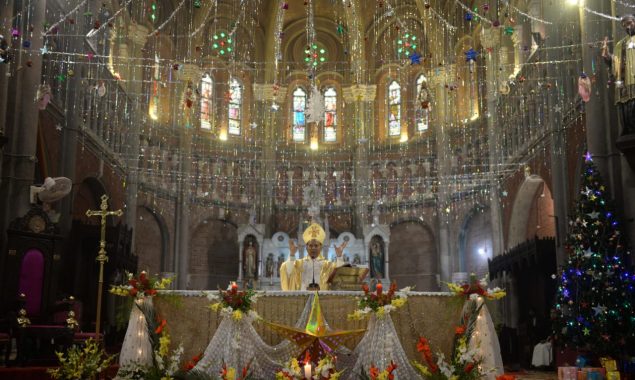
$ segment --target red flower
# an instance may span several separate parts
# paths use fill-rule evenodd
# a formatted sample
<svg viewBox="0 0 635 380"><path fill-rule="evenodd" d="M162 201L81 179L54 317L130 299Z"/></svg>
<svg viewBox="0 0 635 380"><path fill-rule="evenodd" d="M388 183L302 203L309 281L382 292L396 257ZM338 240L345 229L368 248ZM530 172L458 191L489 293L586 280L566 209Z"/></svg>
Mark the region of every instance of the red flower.
<svg viewBox="0 0 635 380"><path fill-rule="evenodd" d="M147 289L149 290L145 290L144 293L147 296L153 296L157 294L157 291L154 289Z"/></svg>
<svg viewBox="0 0 635 380"><path fill-rule="evenodd" d="M138 284L138 283L137 279L133 278L128 281L129 285L130 285L134 288L137 288Z"/></svg>
<svg viewBox="0 0 635 380"><path fill-rule="evenodd" d="M465 326L459 326L455 327L455 334L458 335L462 335L464 334L466 329Z"/></svg>
<svg viewBox="0 0 635 380"><path fill-rule="evenodd" d="M146 280L146 272L144 271L142 271L139 276L139 280L142 282L145 282Z"/></svg>
<svg viewBox="0 0 635 380"><path fill-rule="evenodd" d="M164 318L155 330L156 335L157 334L161 334L163 330L167 324L167 322Z"/></svg>
<svg viewBox="0 0 635 380"><path fill-rule="evenodd" d="M466 373L470 373L474 368L474 363L471 363L471 362L466 365L464 370Z"/></svg>
<svg viewBox="0 0 635 380"><path fill-rule="evenodd" d="M391 362L389 366L388 365L387 370L390 374L391 373L397 368L397 366L391 359Z"/></svg>
<svg viewBox="0 0 635 380"><path fill-rule="evenodd" d="M363 290L365 294L368 294L369 290L369 287L365 282L362 286L362 290Z"/></svg>
<svg viewBox="0 0 635 380"><path fill-rule="evenodd" d="M130 296L135 297L137 295L138 291L137 289L133 287L133 288L129 290L129 292Z"/></svg>
<svg viewBox="0 0 635 380"><path fill-rule="evenodd" d="M373 365L372 364L369 370L369 373L371 380L376 380L376 379L379 375L380 372L378 368Z"/></svg>

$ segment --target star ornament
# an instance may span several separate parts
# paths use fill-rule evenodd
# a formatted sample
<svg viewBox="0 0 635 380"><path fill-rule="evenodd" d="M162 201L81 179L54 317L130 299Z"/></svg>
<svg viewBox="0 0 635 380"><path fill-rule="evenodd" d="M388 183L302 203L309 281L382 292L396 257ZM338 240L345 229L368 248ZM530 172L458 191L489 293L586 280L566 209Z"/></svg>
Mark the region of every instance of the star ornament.
<svg viewBox="0 0 635 380"><path fill-rule="evenodd" d="M595 316L598 316L604 313L605 313L607 308L604 306L599 305L591 308L595 311Z"/></svg>
<svg viewBox="0 0 635 380"><path fill-rule="evenodd" d="M590 331L586 326L583 330L583 334L586 336L589 336L590 335Z"/></svg>
<svg viewBox="0 0 635 380"><path fill-rule="evenodd" d="M265 321L263 322L274 331L292 342L299 348L301 352L308 352L311 357L318 361L326 355L332 353L346 341L365 332L365 329L345 330L331 330L323 317L317 291L312 299L310 315L304 328L298 328Z"/></svg>
<svg viewBox="0 0 635 380"><path fill-rule="evenodd" d="M599 215L600 215L599 212L595 211L587 214L590 218L594 219L598 219Z"/></svg>
<svg viewBox="0 0 635 380"><path fill-rule="evenodd" d="M413 51L409 58L411 62L411 65L420 64L422 56L415 51Z"/></svg>
<svg viewBox="0 0 635 380"><path fill-rule="evenodd" d="M472 48L468 49L470 50L464 52L465 56L466 62L475 61L479 53Z"/></svg>

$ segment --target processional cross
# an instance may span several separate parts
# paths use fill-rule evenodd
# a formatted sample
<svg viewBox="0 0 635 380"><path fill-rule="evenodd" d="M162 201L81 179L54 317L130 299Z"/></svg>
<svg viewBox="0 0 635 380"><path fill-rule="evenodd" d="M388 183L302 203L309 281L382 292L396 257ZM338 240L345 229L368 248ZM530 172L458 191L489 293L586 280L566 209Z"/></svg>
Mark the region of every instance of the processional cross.
<svg viewBox="0 0 635 380"><path fill-rule="evenodd" d="M97 216L101 217L101 224L100 247L96 261L98 261L100 266L99 273L97 301L96 330L96 335L95 340L98 342L100 338L101 310L103 285L103 273L104 263L108 261L106 250L106 218L109 216L115 216L120 217L123 213L121 209L113 211L108 211L108 196L104 194L101 198L100 211L90 210L90 209L85 212L87 217Z"/></svg>

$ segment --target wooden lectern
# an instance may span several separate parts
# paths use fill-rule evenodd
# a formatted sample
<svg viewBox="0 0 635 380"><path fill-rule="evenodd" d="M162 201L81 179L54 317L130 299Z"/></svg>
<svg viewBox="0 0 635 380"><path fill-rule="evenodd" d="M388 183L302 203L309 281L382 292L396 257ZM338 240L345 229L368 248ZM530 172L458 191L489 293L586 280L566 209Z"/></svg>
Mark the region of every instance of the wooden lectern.
<svg viewBox="0 0 635 380"><path fill-rule="evenodd" d="M363 267L343 266L335 269L329 278L330 290L348 290L357 291L361 289L362 282L369 272L369 268Z"/></svg>

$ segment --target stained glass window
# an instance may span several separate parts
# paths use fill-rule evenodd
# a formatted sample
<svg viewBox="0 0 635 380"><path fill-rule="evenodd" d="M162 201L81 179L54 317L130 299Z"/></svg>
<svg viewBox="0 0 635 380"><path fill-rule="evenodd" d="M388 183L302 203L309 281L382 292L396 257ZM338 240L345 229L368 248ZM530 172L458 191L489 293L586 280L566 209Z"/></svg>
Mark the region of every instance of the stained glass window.
<svg viewBox="0 0 635 380"><path fill-rule="evenodd" d="M232 77L230 80L229 91L230 89L230 97L228 110L229 112L229 118L228 133L231 135L240 135L241 131L241 123L242 89L242 85L236 78Z"/></svg>
<svg viewBox="0 0 635 380"><path fill-rule="evenodd" d="M422 90L425 91L424 87L426 80L425 76L422 73L417 79L416 83L417 95L417 103L415 106L415 119L416 127L418 132L423 132L428 130L429 126L429 112L428 108L424 108L421 103L425 101L426 102L428 101L427 94L422 94Z"/></svg>
<svg viewBox="0 0 635 380"><path fill-rule="evenodd" d="M200 89L201 98L200 102L201 122L201 129L211 130L212 120L212 113L213 105L212 101L213 97L213 83L212 79L209 74L205 74L202 79Z"/></svg>
<svg viewBox="0 0 635 380"><path fill-rule="evenodd" d="M300 142L305 141L305 134L306 124L305 115L307 98L307 94L302 88L298 87L293 93L293 141Z"/></svg>
<svg viewBox="0 0 635 380"><path fill-rule="evenodd" d="M389 136L400 136L401 132L401 87L397 81L391 81L388 87L388 114L387 112L388 120L388 132Z"/></svg>
<svg viewBox="0 0 635 380"><path fill-rule="evenodd" d="M337 142L337 90L333 87L328 87L324 93L325 118L324 119L324 142Z"/></svg>

